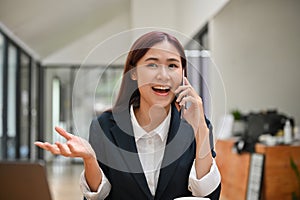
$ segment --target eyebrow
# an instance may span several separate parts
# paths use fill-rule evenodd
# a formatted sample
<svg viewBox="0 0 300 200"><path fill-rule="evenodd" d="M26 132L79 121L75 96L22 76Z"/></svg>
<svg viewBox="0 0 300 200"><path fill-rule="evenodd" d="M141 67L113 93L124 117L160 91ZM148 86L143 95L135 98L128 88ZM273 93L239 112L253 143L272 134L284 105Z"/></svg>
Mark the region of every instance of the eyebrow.
<svg viewBox="0 0 300 200"><path fill-rule="evenodd" d="M155 57L150 57L145 60L146 61L159 61L159 59ZM180 63L180 61L178 59L174 58L168 58L167 61L171 62L174 61L172 62L176 62Z"/></svg>

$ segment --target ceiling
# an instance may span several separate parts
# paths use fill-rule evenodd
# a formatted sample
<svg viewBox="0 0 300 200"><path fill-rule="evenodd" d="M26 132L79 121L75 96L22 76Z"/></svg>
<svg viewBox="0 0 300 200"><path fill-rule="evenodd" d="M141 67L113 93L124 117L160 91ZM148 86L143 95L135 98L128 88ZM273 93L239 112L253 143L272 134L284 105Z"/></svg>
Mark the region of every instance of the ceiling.
<svg viewBox="0 0 300 200"><path fill-rule="evenodd" d="M41 60L45 58L82 37L96 30L120 13L130 9L130 0L47 0L0 0L0 22L11 32L33 50Z"/></svg>
<svg viewBox="0 0 300 200"><path fill-rule="evenodd" d="M24 48L44 65L59 64L75 64L82 63L90 53L99 43L116 34L138 27L164 27L174 29L190 35L197 32L209 18L226 4L230 0L165 0L161 1L135 0L0 0L0 28L16 41L23 48ZM97 63L101 62L105 63L105 58L109 58L110 51L105 50L105 53L97 54L95 58L89 60L90 63ZM183 15L177 15L178 10L189 10ZM112 51L116 50L115 46L109 46ZM119 42L116 48L121 48ZM169 12L165 13L167 7ZM151 10L155 10L154 15ZM156 6L158 2L160 7ZM196 23L193 19L197 19ZM103 54L102 57L97 56Z"/></svg>

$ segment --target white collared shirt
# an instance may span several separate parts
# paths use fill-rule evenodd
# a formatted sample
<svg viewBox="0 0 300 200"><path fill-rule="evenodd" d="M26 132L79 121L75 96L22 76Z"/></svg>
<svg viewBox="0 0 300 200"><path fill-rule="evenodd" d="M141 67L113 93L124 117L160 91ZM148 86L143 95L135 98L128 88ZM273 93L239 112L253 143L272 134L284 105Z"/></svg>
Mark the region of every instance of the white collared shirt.
<svg viewBox="0 0 300 200"><path fill-rule="evenodd" d="M139 125L134 113L132 106L131 105L130 112L131 120L133 127L134 135L138 153L145 175L150 190L153 196L156 189L159 176L160 169L163 157L169 128L170 124L171 114L171 108L165 120L156 128L148 133ZM221 181L221 176L218 169L214 159L211 167L209 173L200 179L197 179L196 175L195 166L195 162L194 162L189 176L189 180L188 189L192 192L193 196L203 197L211 193L217 188ZM85 179L84 172L82 172L80 180L80 186L84 196L90 200L101 200L106 198L110 192L111 186L107 178L100 168L102 175L102 181L98 188L97 192L91 192Z"/></svg>
<svg viewBox="0 0 300 200"><path fill-rule="evenodd" d="M163 159L165 147L169 129L171 116L171 108L167 116L161 124L156 128L150 132L146 132L139 124L135 116L132 105L130 111L131 120L132 122L134 135L138 153L149 188L154 197L155 193L159 176L161 164Z"/></svg>

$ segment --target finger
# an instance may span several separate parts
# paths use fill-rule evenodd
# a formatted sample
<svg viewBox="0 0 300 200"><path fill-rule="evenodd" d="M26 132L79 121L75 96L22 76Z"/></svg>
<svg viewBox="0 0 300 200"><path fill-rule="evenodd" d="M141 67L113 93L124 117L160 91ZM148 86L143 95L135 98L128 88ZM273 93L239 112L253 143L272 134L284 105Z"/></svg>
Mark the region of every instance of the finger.
<svg viewBox="0 0 300 200"><path fill-rule="evenodd" d="M77 152L76 148L74 147L72 143L68 142L67 141L67 145L71 153L72 152L74 154L78 153Z"/></svg>
<svg viewBox="0 0 300 200"><path fill-rule="evenodd" d="M76 156L77 155L82 151L82 147L83 147L81 143L80 142L79 140L77 144L77 142L70 141L69 140L66 144L70 152Z"/></svg>
<svg viewBox="0 0 300 200"><path fill-rule="evenodd" d="M39 141L37 141L33 143L35 144L35 145L41 148L44 146L44 143Z"/></svg>
<svg viewBox="0 0 300 200"><path fill-rule="evenodd" d="M60 127L57 127L56 125L55 129L57 132L67 140L70 140L72 138L72 134L68 133L67 131Z"/></svg>
<svg viewBox="0 0 300 200"><path fill-rule="evenodd" d="M59 142L54 143L56 144L60 151L63 156L67 156L67 157L71 156L71 152L67 145L62 144Z"/></svg>
<svg viewBox="0 0 300 200"><path fill-rule="evenodd" d="M185 76L184 79L184 85L189 85L190 86L191 85L187 78Z"/></svg>
<svg viewBox="0 0 300 200"><path fill-rule="evenodd" d="M179 94L176 100L176 102L181 102L183 98L189 95L190 95L190 91L188 87L187 89L184 90L180 93Z"/></svg>
<svg viewBox="0 0 300 200"><path fill-rule="evenodd" d="M70 143L72 142L67 142L67 145L72 156L73 157L83 157L83 154L86 152L82 152L82 150L80 147L78 150L78 146L76 149L76 144Z"/></svg>
<svg viewBox="0 0 300 200"><path fill-rule="evenodd" d="M184 97L183 97L179 103L179 104L182 108L183 105L185 109L185 106L190 98L191 97L186 96Z"/></svg>
<svg viewBox="0 0 300 200"><path fill-rule="evenodd" d="M37 141L33 143L35 144L35 145L45 150L49 150L48 149L44 143L42 142Z"/></svg>
<svg viewBox="0 0 300 200"><path fill-rule="evenodd" d="M50 151L49 148L53 148L50 146L52 145L46 142L35 142L35 146L36 145L41 148L45 150Z"/></svg>
<svg viewBox="0 0 300 200"><path fill-rule="evenodd" d="M193 90L192 86L188 86L189 85L185 86L181 86L185 89L183 90L179 93L177 98L176 101L179 102L183 99L181 98L187 97L185 96L190 96L195 97L199 95L195 94L194 90Z"/></svg>
<svg viewBox="0 0 300 200"><path fill-rule="evenodd" d="M47 142L44 143L44 144L47 151L49 151L53 154L60 154L61 153L59 148L58 148L56 144L51 144Z"/></svg>
<svg viewBox="0 0 300 200"><path fill-rule="evenodd" d="M188 89L189 87L192 91L193 89L193 87L192 86L186 77L184 77L184 84L179 86L174 92L175 94L179 94L180 93L184 90Z"/></svg>
<svg viewBox="0 0 300 200"><path fill-rule="evenodd" d="M186 85L182 85L178 87L174 92L175 94L179 94L180 93L184 90L185 90L191 86Z"/></svg>
<svg viewBox="0 0 300 200"><path fill-rule="evenodd" d="M190 95L194 96L198 96L198 94L195 90L194 88L190 83L186 77L184 79L185 83L184 81L184 86L187 86L188 87L190 91Z"/></svg>
<svg viewBox="0 0 300 200"><path fill-rule="evenodd" d="M191 102L191 105L194 104L198 103L197 102L196 98L195 98L192 96L186 96L184 97L183 97L181 101L179 103L180 106L184 106L189 102Z"/></svg>
<svg viewBox="0 0 300 200"><path fill-rule="evenodd" d="M34 143L35 145L43 149L52 153L53 154L60 154L60 152L59 148L55 145L49 144L51 143L45 142L45 143L37 141L37 142Z"/></svg>

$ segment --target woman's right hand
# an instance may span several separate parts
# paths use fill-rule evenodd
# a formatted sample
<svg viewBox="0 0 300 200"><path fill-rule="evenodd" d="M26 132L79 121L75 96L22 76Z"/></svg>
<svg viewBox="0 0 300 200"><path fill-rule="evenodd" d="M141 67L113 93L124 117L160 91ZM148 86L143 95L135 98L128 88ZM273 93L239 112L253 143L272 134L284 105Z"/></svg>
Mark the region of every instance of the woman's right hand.
<svg viewBox="0 0 300 200"><path fill-rule="evenodd" d="M79 157L84 159L85 160L96 158L95 152L94 151L89 143L89 142L82 138L71 134L66 131L62 128L58 127L55 127L55 130L68 141L65 142L67 143L55 142L55 144L51 144L47 142L40 142L38 141L34 143L36 145L41 148L51 152L52 154L65 156L66 157Z"/></svg>

